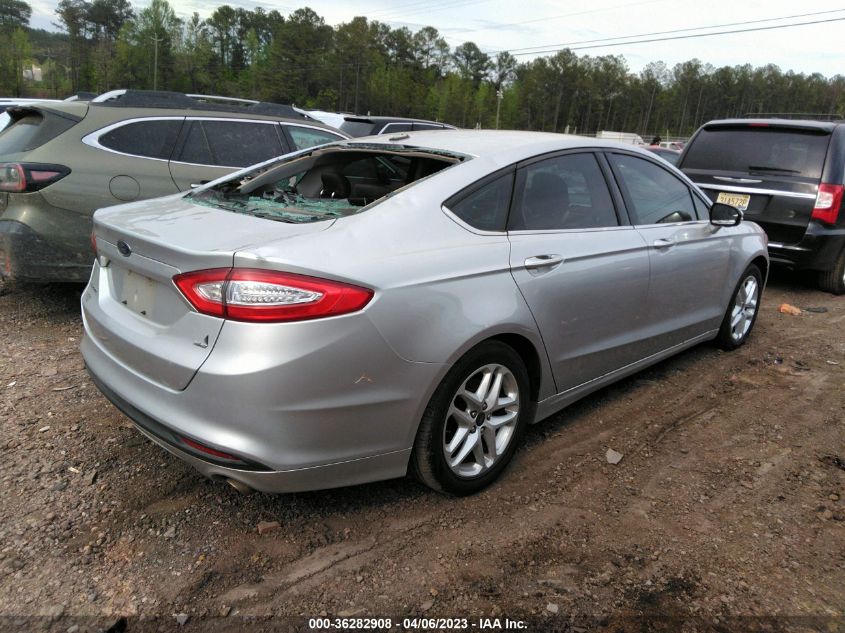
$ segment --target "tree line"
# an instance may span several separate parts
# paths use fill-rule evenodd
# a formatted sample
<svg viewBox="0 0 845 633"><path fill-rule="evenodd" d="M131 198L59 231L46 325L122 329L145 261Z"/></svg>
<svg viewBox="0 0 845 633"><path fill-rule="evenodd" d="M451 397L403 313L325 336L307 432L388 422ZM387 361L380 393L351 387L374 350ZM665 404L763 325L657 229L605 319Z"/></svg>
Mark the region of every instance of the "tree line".
<svg viewBox="0 0 845 633"><path fill-rule="evenodd" d="M9 44L0 55L0 96L60 97L81 91L102 92L117 88L157 89L252 98L332 111L408 116L444 121L462 127L505 128L584 133L610 130L685 137L706 120L756 113L795 112L839 114L845 111L845 77L784 71L775 65L714 67L695 58L671 67L656 60L637 73L630 71L622 55L581 56L568 49L521 63L507 51L490 56L470 41L451 48L439 31L428 26L415 32L359 16L333 28L311 8L300 8L286 16L275 10L234 8L223 4L204 20L197 12L183 20L166 0L156 0L137 11L128 0L60 0L56 10L57 33L28 27L32 8L23 0L0 0L0 36ZM41 81L24 80L23 70L34 66L42 68Z"/></svg>

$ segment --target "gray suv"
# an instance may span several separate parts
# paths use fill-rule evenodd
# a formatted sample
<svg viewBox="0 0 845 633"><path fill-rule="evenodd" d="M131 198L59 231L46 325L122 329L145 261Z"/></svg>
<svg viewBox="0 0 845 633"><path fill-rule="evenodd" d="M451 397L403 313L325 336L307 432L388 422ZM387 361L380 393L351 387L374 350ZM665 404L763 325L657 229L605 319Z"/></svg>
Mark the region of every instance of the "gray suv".
<svg viewBox="0 0 845 633"><path fill-rule="evenodd" d="M85 282L90 275L93 256L90 248L91 216L97 208L177 193L240 169L289 152L345 138L346 134L306 117L289 106L236 99L163 92L122 90L107 93L89 102L39 103L8 109L12 124L0 133L0 276L25 281Z"/></svg>

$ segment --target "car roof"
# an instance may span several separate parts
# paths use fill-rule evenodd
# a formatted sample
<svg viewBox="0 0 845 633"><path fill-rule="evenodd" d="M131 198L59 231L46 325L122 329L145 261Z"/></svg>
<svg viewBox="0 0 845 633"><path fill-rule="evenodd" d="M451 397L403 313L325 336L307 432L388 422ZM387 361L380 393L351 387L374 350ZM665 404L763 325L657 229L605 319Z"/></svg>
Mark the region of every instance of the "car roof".
<svg viewBox="0 0 845 633"><path fill-rule="evenodd" d="M765 118L741 118L737 119L725 119L709 121L702 126L705 130L718 127L768 127L802 129L826 132L832 132L837 127L845 123L845 121L823 121L807 119Z"/></svg>
<svg viewBox="0 0 845 633"><path fill-rule="evenodd" d="M480 158L487 158L503 164L508 164L546 153L570 149L589 148L602 148L631 150L649 156L646 152L629 144L589 137L543 132L480 130L449 130L405 132L358 138L341 142L349 146L361 145L372 146L377 145L392 146L401 145L442 151L462 155L470 155Z"/></svg>
<svg viewBox="0 0 845 633"><path fill-rule="evenodd" d="M213 108L194 107L189 109L177 108L123 106L117 107L103 103L93 103L85 101L62 101L58 102L23 104L16 106L20 108L54 111L82 119L88 114L97 114L98 118L95 123L113 123L131 119L181 116L242 119L276 121L326 130L342 136L349 136L315 119L300 117L288 117L252 111L224 110Z"/></svg>

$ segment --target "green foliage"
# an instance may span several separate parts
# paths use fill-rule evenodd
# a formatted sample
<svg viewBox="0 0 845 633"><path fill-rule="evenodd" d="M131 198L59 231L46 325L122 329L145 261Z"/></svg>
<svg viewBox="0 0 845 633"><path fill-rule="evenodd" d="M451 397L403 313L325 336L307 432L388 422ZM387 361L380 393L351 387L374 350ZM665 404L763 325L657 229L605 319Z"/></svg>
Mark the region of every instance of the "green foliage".
<svg viewBox="0 0 845 633"><path fill-rule="evenodd" d="M15 29L28 27L32 11L30 5L21 0L0 0L0 32L7 34L12 33Z"/></svg>
<svg viewBox="0 0 845 633"><path fill-rule="evenodd" d="M0 58L0 94L63 96L78 90L103 91L119 87L174 90L254 98L337 111L419 117L445 121L463 127L495 127L498 109L499 127L582 133L610 130L685 137L706 120L765 112L842 113L845 109L845 78L786 72L771 64L758 68L747 65L716 68L696 58L670 68L658 60L638 72L632 74L622 56L579 56L569 50L523 62L504 51L492 58L470 41L451 49L437 30L427 26L415 32L359 17L332 28L312 8L300 8L286 17L277 11L219 5L206 20L195 13L185 21L178 18L168 0L153 0L136 11L128 0L60 0L55 11L62 33L28 29L31 6L21 0L0 0L0 30L9 44ZM44 78L39 84L22 80L22 69L31 65L41 66Z"/></svg>

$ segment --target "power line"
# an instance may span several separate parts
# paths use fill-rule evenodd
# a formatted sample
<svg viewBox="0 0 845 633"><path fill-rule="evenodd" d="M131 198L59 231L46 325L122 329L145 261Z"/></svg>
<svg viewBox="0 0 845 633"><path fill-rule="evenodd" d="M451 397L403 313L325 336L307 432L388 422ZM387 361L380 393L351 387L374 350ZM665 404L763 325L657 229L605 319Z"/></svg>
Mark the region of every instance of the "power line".
<svg viewBox="0 0 845 633"><path fill-rule="evenodd" d="M559 52L565 49L576 50L621 46L626 45L688 39L721 35L754 32L803 26L844 21L845 17L834 18L805 22L744 29L738 29L708 33L703 33L647 39L582 46L557 45L562 48L548 50L511 53L515 56L534 55L542 55Z"/></svg>
<svg viewBox="0 0 845 633"><path fill-rule="evenodd" d="M764 23L783 20L817 16L843 12L845 8L840 9L793 15L720 24L705 26L678 29L629 35L578 41L560 44L536 46L512 49L508 52L521 51L532 51L536 53L543 52L539 49L550 48L558 49L564 47L603 42L610 42L618 40L687 32L693 31Z"/></svg>
<svg viewBox="0 0 845 633"><path fill-rule="evenodd" d="M596 13L617 9L627 8L647 4L653 4L659 2L665 2L668 0L643 0L641 1L628 3L600 8L574 12L547 17L530 19L518 22L506 23L495 23L491 26L471 29L460 29L452 32L460 33L477 32L482 31L511 28L515 26L539 22L546 22L561 19L566 17L570 17Z"/></svg>

